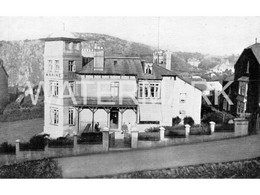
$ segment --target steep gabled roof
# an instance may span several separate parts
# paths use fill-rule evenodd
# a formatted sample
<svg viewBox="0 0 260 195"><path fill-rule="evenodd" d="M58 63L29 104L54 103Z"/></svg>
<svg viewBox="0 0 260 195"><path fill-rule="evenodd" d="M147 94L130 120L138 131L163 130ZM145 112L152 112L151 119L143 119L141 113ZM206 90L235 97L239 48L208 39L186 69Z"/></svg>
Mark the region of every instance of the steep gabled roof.
<svg viewBox="0 0 260 195"><path fill-rule="evenodd" d="M260 65L260 43L256 43L246 48L247 49L251 49L257 60Z"/></svg>
<svg viewBox="0 0 260 195"><path fill-rule="evenodd" d="M78 74L83 75L133 75L137 76L138 79L147 79L151 80L155 79L162 79L162 76L177 76L173 72L166 69L155 64L153 66L152 74L148 74L144 73L140 58L136 57L106 57L104 60L104 70L102 71L98 71L94 70L94 60L92 60L87 64L85 65L81 71L77 72ZM116 60L116 64L114 63Z"/></svg>

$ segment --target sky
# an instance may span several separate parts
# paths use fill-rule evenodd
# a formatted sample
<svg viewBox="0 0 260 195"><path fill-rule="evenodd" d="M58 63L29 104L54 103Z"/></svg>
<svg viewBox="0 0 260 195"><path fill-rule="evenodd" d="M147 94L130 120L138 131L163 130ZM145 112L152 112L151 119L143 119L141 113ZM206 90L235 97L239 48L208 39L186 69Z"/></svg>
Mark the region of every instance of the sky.
<svg viewBox="0 0 260 195"><path fill-rule="evenodd" d="M134 17L133 16L121 17L112 16L108 17L98 17L82 16L74 17L68 16L64 17L38 16L24 16L26 17L17 16L13 17L9 16L2 16L0 19L0 40L13 40L36 39L45 37L54 32L62 31L64 25L67 32L85 32L106 34L130 41L138 42L157 47L159 38L159 48L174 51L199 52L206 54L219 55L240 54L244 48L254 43L258 36L260 42L260 17L218 17L209 16L207 17L192 16L188 17L167 16L159 17L155 16L147 17L142 16Z"/></svg>

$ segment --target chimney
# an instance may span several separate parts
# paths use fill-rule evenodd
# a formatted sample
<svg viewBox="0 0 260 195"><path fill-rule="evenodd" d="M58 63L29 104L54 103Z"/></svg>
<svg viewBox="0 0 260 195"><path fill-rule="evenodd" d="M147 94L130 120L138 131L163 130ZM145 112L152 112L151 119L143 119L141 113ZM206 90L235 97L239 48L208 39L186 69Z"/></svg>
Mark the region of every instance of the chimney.
<svg viewBox="0 0 260 195"><path fill-rule="evenodd" d="M105 53L103 47L97 46L95 43L94 52L94 71L104 71L104 59Z"/></svg>
<svg viewBox="0 0 260 195"><path fill-rule="evenodd" d="M166 64L165 68L169 70L171 70L171 57L172 53L170 51L166 51Z"/></svg>

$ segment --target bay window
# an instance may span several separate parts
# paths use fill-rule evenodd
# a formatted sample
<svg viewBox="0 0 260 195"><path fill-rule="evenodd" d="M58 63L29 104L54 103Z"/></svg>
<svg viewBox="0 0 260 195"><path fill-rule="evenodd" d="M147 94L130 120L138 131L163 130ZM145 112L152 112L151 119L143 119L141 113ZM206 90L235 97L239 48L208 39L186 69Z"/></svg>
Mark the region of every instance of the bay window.
<svg viewBox="0 0 260 195"><path fill-rule="evenodd" d="M138 97L141 98L159 98L160 96L160 84L158 83L154 83L142 82L144 83L139 83L138 88Z"/></svg>

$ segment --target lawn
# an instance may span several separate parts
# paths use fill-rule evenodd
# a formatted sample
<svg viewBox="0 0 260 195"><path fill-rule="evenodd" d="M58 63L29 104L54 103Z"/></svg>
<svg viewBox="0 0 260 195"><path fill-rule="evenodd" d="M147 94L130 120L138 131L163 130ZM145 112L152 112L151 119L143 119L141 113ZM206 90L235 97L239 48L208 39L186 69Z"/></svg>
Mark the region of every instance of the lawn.
<svg viewBox="0 0 260 195"><path fill-rule="evenodd" d="M16 143L15 142L15 140L19 139L22 141L29 141L30 138L34 135L43 131L44 120L41 117L40 119L24 120L20 121L8 122L0 122L0 144L6 141L7 141L12 144Z"/></svg>

